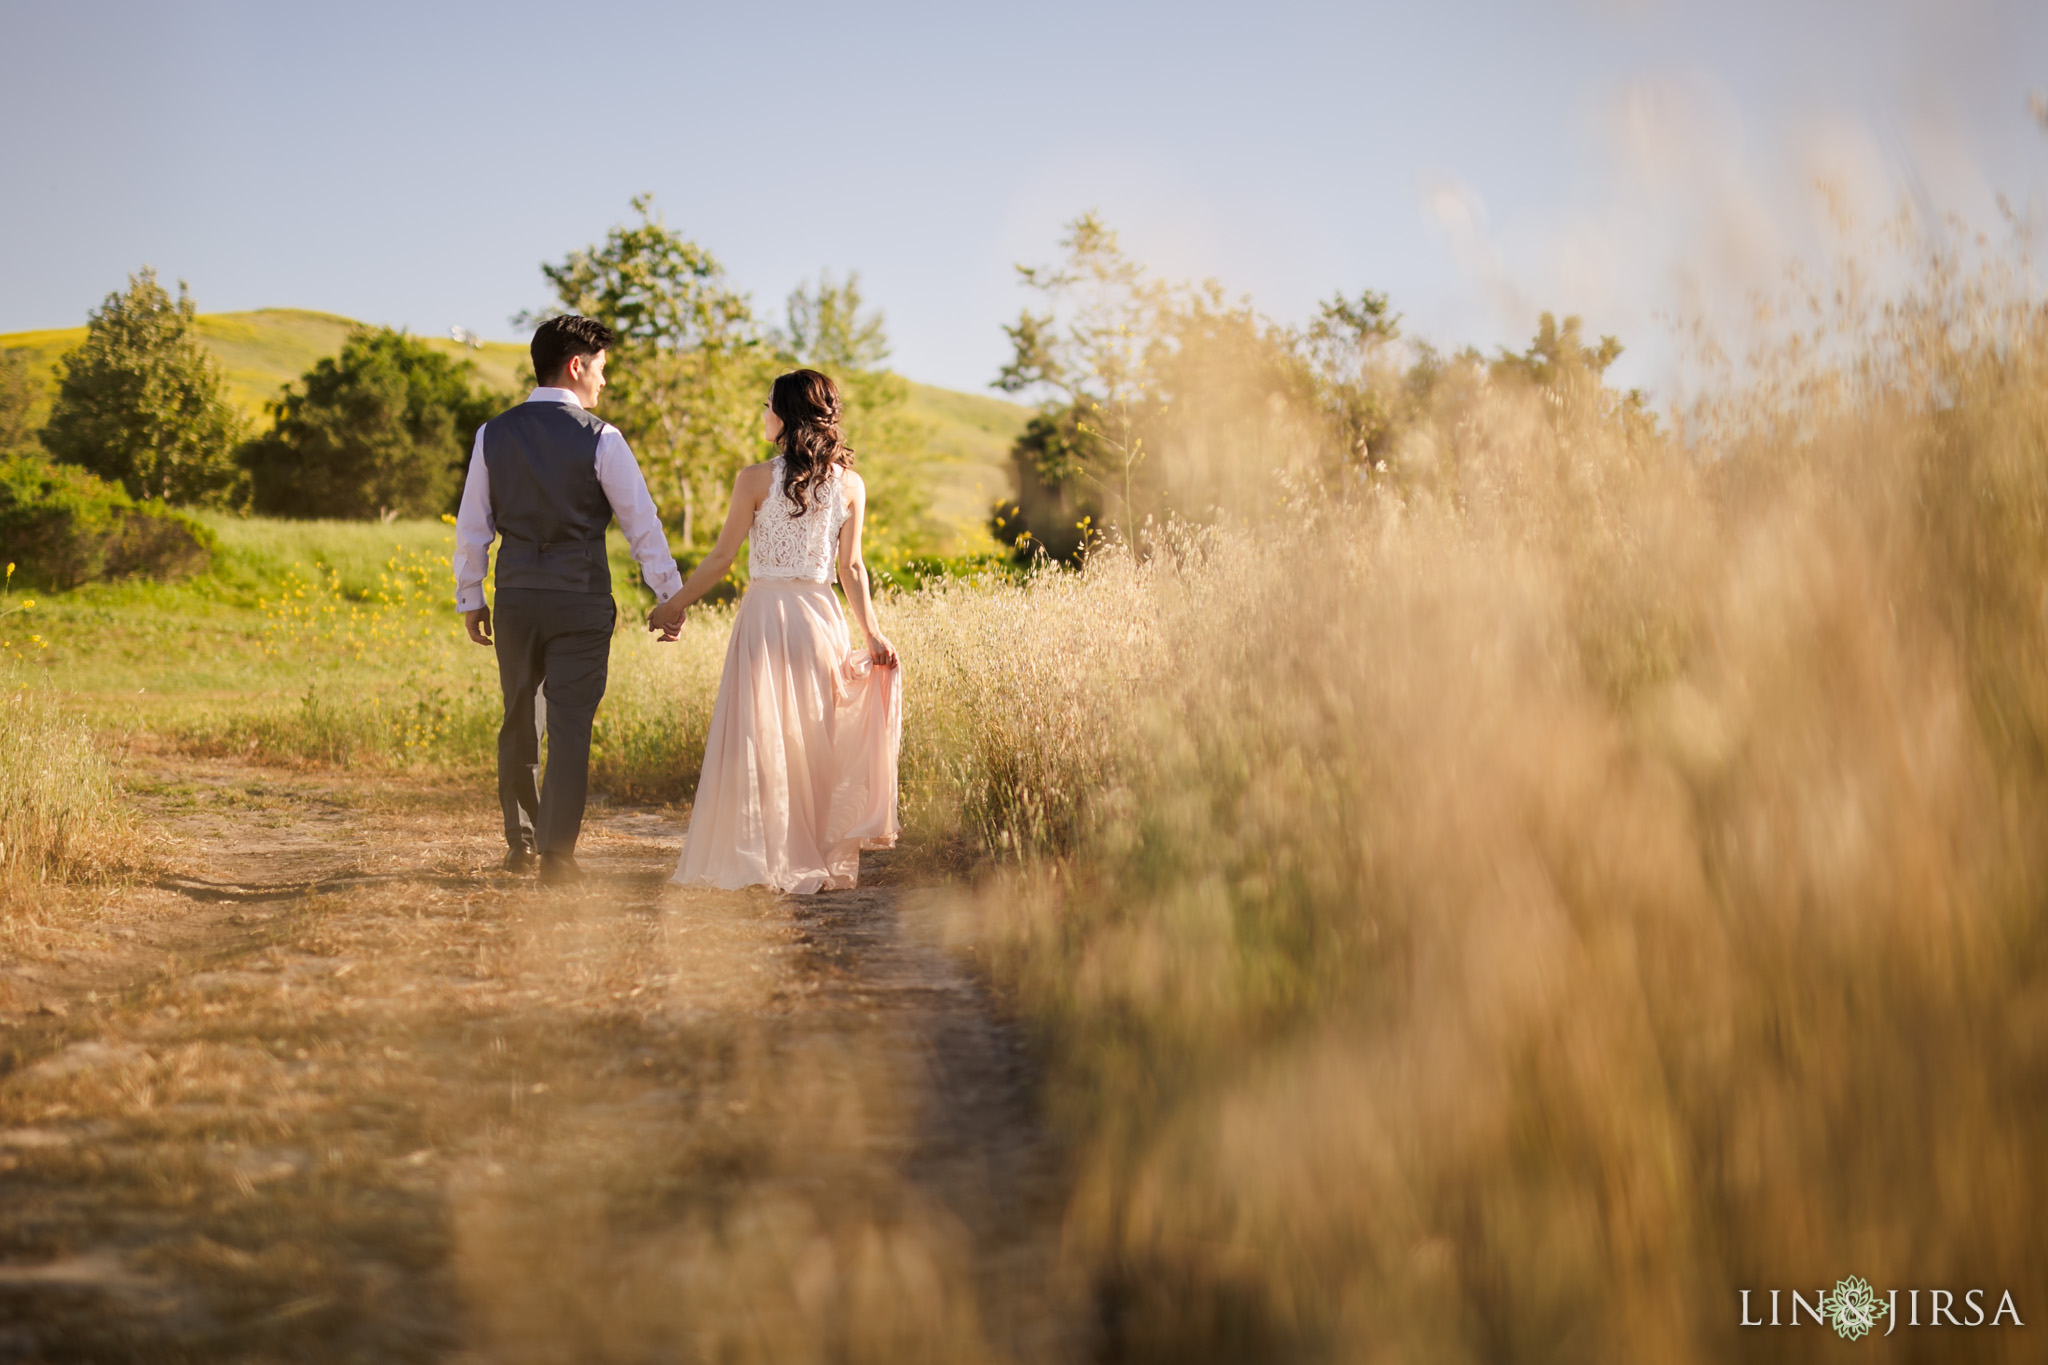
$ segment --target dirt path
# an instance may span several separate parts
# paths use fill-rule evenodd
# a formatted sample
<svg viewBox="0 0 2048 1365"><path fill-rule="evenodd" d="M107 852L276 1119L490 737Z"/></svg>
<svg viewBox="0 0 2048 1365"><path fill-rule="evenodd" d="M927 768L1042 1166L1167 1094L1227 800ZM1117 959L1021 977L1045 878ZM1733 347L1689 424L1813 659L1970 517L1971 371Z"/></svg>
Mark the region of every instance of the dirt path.
<svg viewBox="0 0 2048 1365"><path fill-rule="evenodd" d="M495 816L482 791L149 756L133 762L129 786L172 840L174 875L114 898L63 952L0 964L0 1360L952 1361L1066 1359L1089 1353L1056 1263L1059 1166L1034 1118L1030 1059L980 984L916 928L928 910L875 859L864 890L802 899L683 892L663 885L680 836L672 811L597 809L582 848L589 886L558 894L496 871Z"/></svg>

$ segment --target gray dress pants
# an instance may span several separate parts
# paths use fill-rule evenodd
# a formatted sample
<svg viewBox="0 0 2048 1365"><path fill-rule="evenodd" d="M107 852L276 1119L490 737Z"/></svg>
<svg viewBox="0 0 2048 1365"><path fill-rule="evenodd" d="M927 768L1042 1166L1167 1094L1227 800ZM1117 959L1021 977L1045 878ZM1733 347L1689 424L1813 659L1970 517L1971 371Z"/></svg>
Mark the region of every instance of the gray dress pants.
<svg viewBox="0 0 2048 1365"><path fill-rule="evenodd" d="M595 714L606 688L609 649L618 611L610 594L501 587L496 596L493 625L504 703L504 719L498 742L499 790L509 848L558 855L573 855L586 803L590 743ZM549 743L545 777L540 782L540 738L544 724ZM536 704L536 691L544 685L544 712Z"/></svg>

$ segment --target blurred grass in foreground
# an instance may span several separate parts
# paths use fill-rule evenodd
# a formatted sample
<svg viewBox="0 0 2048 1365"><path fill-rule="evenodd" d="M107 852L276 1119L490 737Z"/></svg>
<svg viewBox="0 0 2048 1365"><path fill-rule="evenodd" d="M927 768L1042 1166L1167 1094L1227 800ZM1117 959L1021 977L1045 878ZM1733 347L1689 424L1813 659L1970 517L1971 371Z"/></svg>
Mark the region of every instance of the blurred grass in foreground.
<svg viewBox="0 0 2048 1365"><path fill-rule="evenodd" d="M1161 535L1145 563L1106 553L1084 575L975 598L941 591L901 614L900 644L921 706L909 743L953 775L963 821L1010 866L959 907L955 932L984 953L1052 1047L1051 1106L1082 1152L1066 1244L1097 1285L1112 1357L1139 1361L1808 1359L1816 1332L1740 1330L1738 1289L1821 1289L1852 1273L1880 1287L2007 1290L2042 1314L2048 1070L2048 318L2016 280L1934 259L1920 291L1883 310L1815 308L1834 336L1772 352L1727 404L1696 413L1692 451L1648 430L1594 384L1521 387L1453 376L1408 458L1360 498L1309 497L1276 526ZM2026 1330L1916 1330L1860 1344L1872 1359L2032 1359Z"/></svg>

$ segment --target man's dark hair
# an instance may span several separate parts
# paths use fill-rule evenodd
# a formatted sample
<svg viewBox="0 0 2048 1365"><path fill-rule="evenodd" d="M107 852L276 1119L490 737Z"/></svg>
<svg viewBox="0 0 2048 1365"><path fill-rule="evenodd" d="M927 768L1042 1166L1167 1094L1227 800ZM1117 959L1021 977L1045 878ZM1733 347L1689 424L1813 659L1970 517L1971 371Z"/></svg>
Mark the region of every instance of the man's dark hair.
<svg viewBox="0 0 2048 1365"><path fill-rule="evenodd" d="M536 382L546 387L562 376L562 372L573 357L594 355L610 349L617 340L612 329L598 320L578 315L565 315L546 320L536 329L530 347Z"/></svg>

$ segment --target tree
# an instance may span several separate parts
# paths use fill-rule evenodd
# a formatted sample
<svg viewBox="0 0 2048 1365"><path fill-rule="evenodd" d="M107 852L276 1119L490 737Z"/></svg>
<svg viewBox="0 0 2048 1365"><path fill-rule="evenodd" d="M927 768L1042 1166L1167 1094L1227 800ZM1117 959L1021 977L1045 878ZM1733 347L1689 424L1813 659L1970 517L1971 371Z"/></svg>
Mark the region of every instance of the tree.
<svg viewBox="0 0 2048 1365"><path fill-rule="evenodd" d="M1028 562L1041 551L1062 562L1074 562L1085 548L1090 528L1100 520L1102 503L1080 474L1096 452L1096 438L1085 430L1075 405L1042 404L1013 444L1011 454L1016 497L997 501L991 509L987 528L996 540L1011 547L1019 561Z"/></svg>
<svg viewBox="0 0 2048 1365"><path fill-rule="evenodd" d="M28 351L16 348L0 350L0 453L27 450L36 443L37 430L33 424L33 413L42 396L43 387L30 368Z"/></svg>
<svg viewBox="0 0 2048 1365"><path fill-rule="evenodd" d="M1013 394L1040 394L1039 411L1012 451L1018 496L991 513L991 532L1029 553L1034 545L1064 561L1082 554L1094 528L1113 519L1105 512L1114 502L1127 539L1136 522L1140 471L1146 459L1144 421L1158 401L1147 362L1169 306L1168 292L1122 251L1115 232L1091 211L1070 223L1060 244L1067 256L1056 266L1017 266L1020 281L1043 299L1043 312L1024 311L1005 331L1013 347L1012 359L999 373L993 386Z"/></svg>
<svg viewBox="0 0 2048 1365"><path fill-rule="evenodd" d="M269 405L273 431L246 447L242 458L251 475L254 507L263 512L285 516L363 518L381 515L431 516L455 508L475 431L510 399L475 388L473 363L452 358L401 331L363 327L351 331L338 357L324 358Z"/></svg>
<svg viewBox="0 0 2048 1365"><path fill-rule="evenodd" d="M1554 420L1561 419L1566 408L1576 407L1618 420L1633 437L1646 437L1656 432L1657 422L1643 390L1617 391L1606 384L1605 373L1626 349L1616 337L1604 334L1596 347L1583 344L1580 317L1568 315L1560 324L1550 312L1541 313L1537 333L1526 351L1516 355L1503 349L1487 368L1493 379L1535 385L1565 404L1552 409Z"/></svg>
<svg viewBox="0 0 2048 1365"><path fill-rule="evenodd" d="M194 332L195 307L183 282L174 303L147 266L89 316L87 339L59 360L59 384L42 442L59 461L76 464L123 486L131 496L184 504L225 505L238 500L243 479L233 455L244 434L244 419L223 397L220 367L201 346Z"/></svg>
<svg viewBox="0 0 2048 1365"><path fill-rule="evenodd" d="M1387 295L1364 289L1354 301L1340 293L1325 303L1301 339L1301 347L1314 369L1318 400L1332 421L1344 461L1355 464L1368 462L1389 432L1393 414L1387 391L1403 382L1390 373L1384 359L1387 344L1399 337L1400 316L1391 312ZM1420 364L1431 364L1433 353L1425 346Z"/></svg>
<svg viewBox="0 0 2048 1365"><path fill-rule="evenodd" d="M563 262L541 267L556 296L557 308L522 322L570 312L598 318L620 335L608 366L607 416L628 435L656 494L674 493L681 504L679 536L686 546L697 538L699 507L715 507L738 469L762 457L757 408L776 360L743 294L733 290L712 253L670 229L652 210L652 197L643 194L630 201L639 221L612 228L602 243L572 252Z"/></svg>
<svg viewBox="0 0 2048 1365"><path fill-rule="evenodd" d="M1228 301L1214 282L1180 293L1175 305L1162 316L1159 336L1147 350L1159 407L1147 424L1148 442L1157 453L1153 503L1138 512L1170 511L1182 517L1205 519L1223 511L1242 519L1266 514L1304 482L1330 479L1355 458L1347 423L1355 409L1369 409L1375 397L1367 382L1351 371L1319 371L1301 334L1260 315L1247 300Z"/></svg>
<svg viewBox="0 0 2048 1365"><path fill-rule="evenodd" d="M1503 349L1491 368L1497 377L1522 379L1542 387L1553 389L1583 376L1597 386L1607 369L1625 350L1613 335L1602 336L1597 347L1588 347L1581 342L1581 318L1568 315L1560 325L1552 313L1540 314L1538 331L1529 348L1519 355Z"/></svg>
<svg viewBox="0 0 2048 1365"><path fill-rule="evenodd" d="M802 285L787 297L784 326L771 334L779 363L814 368L834 378L843 397L842 431L854 450L868 491L868 537L885 551L920 544L944 533L933 521L926 477L929 434L924 425L908 415L909 384L886 367L890 352L883 315L866 307L856 273L837 283L825 272L815 286Z"/></svg>
<svg viewBox="0 0 2048 1365"><path fill-rule="evenodd" d="M883 318L878 312L866 311L857 272L849 274L843 283L834 283L830 272L824 272L816 286L802 285L786 298L786 325L774 335L779 346L793 361L836 375L888 375L884 365L891 353Z"/></svg>
<svg viewBox="0 0 2048 1365"><path fill-rule="evenodd" d="M1015 354L996 379L994 386L1014 394L1043 388L1074 404L1135 405L1146 399L1145 346L1169 300L1167 287L1147 279L1145 269L1123 253L1116 234L1092 211L1071 223L1061 243L1067 258L1057 266L1016 266L1023 284L1039 292L1047 306L1042 314L1024 310L1017 323L1005 327Z"/></svg>
<svg viewBox="0 0 2048 1365"><path fill-rule="evenodd" d="M1241 515L1258 514L1295 477L1329 477L1361 461L1387 431L1391 406L1382 393L1399 379L1383 351L1399 330L1385 296L1368 291L1329 300L1307 330L1283 328L1211 281L1195 287L1157 282L1123 252L1114 233L1092 212L1070 223L1057 266L1018 268L1022 279L1043 301L1005 329L1014 352L994 383L1008 392L1039 395L1039 411L1012 449L1017 495L994 509L989 527L998 538L1069 561L1082 553L1097 529L1113 529L1134 544L1147 518L1166 514L1204 518L1220 507Z"/></svg>

